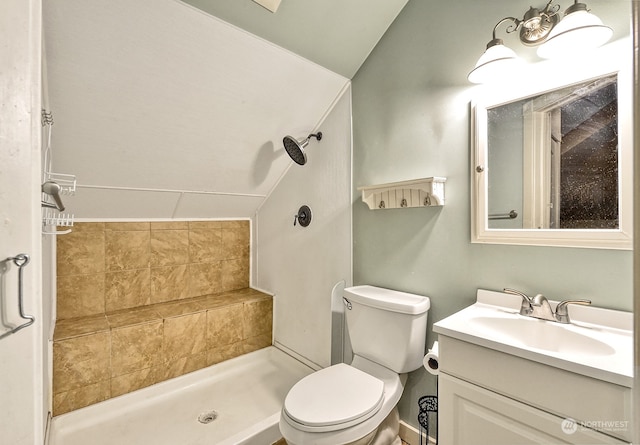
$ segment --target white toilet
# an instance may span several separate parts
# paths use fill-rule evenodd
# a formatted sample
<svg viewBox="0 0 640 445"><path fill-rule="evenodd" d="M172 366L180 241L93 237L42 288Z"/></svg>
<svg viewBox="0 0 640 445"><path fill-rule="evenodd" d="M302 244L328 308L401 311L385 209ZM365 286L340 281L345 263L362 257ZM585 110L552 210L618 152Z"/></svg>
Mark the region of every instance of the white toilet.
<svg viewBox="0 0 640 445"><path fill-rule="evenodd" d="M357 286L344 289L344 301L347 327L354 355L351 365L341 363L318 371L304 378L294 385L286 396L279 424L280 430L288 445L401 445L398 435L399 419L396 406L402 394L407 373L421 367L424 354L428 310L431 301L426 297L370 286Z"/></svg>

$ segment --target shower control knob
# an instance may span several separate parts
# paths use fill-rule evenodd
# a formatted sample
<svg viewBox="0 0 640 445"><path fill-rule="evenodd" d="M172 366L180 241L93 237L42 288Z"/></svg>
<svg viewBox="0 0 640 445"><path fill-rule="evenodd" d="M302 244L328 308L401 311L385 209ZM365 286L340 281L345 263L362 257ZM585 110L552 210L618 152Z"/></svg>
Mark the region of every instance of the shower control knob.
<svg viewBox="0 0 640 445"><path fill-rule="evenodd" d="M295 216L294 214L294 227L298 222L302 227L306 227L310 224L312 217L311 209L307 205L302 205Z"/></svg>

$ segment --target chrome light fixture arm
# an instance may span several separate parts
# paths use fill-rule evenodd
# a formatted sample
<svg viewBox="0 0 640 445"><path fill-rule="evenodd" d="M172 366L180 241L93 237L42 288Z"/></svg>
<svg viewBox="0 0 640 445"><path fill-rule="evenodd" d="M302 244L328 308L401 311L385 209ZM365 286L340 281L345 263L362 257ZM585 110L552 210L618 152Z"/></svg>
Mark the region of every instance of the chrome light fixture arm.
<svg viewBox="0 0 640 445"><path fill-rule="evenodd" d="M487 48L491 47L498 44L503 44L503 40L496 37L496 32L499 26L508 21L513 23L507 27L506 30L507 33L512 33L518 30L522 22L522 21L514 17L506 17L502 19L494 26L492 34L492 40L487 44Z"/></svg>
<svg viewBox="0 0 640 445"><path fill-rule="evenodd" d="M521 43L526 46L539 46L537 53L541 58L549 58L566 52L575 48L595 48L607 42L611 37L613 31L602 23L600 19L591 14L586 5L577 0L565 11L564 20L560 21L560 6L552 4L554 0L550 0L542 10L532 7L525 13L522 19L511 17L506 17L500 20L494 27L492 40L487 44L486 49L468 76L468 80L473 83L484 83L492 80L506 71L514 66L513 62L518 60L516 53L512 50L504 46L503 41L496 37L496 30L503 22L512 21L511 25L507 27L506 32L512 33L518 30ZM576 40L582 43L576 45ZM571 35L570 40L565 37Z"/></svg>
<svg viewBox="0 0 640 445"><path fill-rule="evenodd" d="M561 6L557 5L552 5L553 0L550 0L542 11L531 6L522 19L518 19L514 17L506 17L499 21L494 28L493 33L493 39L496 40L496 31L499 26L506 21L514 22L506 28L506 33L509 34L520 30L520 39L523 44L529 46L537 45L541 43L545 40L553 28L559 22L559 17L558 12Z"/></svg>

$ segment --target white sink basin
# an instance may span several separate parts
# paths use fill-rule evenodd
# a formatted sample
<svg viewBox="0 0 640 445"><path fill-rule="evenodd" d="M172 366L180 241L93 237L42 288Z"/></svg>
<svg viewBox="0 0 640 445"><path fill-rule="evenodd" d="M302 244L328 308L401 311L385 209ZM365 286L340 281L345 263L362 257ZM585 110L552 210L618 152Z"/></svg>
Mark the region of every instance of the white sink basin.
<svg viewBox="0 0 640 445"><path fill-rule="evenodd" d="M563 354L578 355L608 356L615 354L615 349L607 344L580 330L588 328L577 328L573 326L515 315L511 318L483 316L475 317L470 320L471 324L490 335L495 336L499 339L509 338L514 342L520 343L524 347Z"/></svg>
<svg viewBox="0 0 640 445"><path fill-rule="evenodd" d="M483 290L478 290L476 303L434 324L434 331L440 334L570 371L629 387L633 381L633 337L632 332L633 318L632 313L587 306L570 306L569 311L571 323L565 324L519 315L521 298L513 295ZM555 307L556 301L550 304Z"/></svg>

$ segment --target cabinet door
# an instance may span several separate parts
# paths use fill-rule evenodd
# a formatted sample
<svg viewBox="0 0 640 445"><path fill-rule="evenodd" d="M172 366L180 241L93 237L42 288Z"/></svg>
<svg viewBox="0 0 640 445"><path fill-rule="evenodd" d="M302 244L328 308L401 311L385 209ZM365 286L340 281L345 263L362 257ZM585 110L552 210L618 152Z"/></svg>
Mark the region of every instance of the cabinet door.
<svg viewBox="0 0 640 445"><path fill-rule="evenodd" d="M540 444L569 444L590 445L621 444L625 442L573 423L570 419L564 419L456 378L441 373L439 377L439 416L438 432L439 442L443 445L517 445Z"/></svg>

